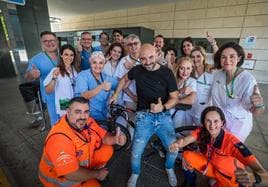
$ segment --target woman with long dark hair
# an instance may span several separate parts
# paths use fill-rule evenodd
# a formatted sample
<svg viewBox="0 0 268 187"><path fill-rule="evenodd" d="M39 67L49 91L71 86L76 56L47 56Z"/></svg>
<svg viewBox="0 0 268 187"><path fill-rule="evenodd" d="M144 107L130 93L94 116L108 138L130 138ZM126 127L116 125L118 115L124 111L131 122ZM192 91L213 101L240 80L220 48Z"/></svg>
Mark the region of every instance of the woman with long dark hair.
<svg viewBox="0 0 268 187"><path fill-rule="evenodd" d="M76 60L76 54L75 50L71 45L67 44L64 44L60 49L60 60L57 67L53 68L45 79L43 83L45 87L46 92L49 93L55 91L55 105L57 114L59 117L65 114L66 113L65 109L67 108L69 100L73 98L74 96L74 89L77 75L79 71L79 65L77 61Z"/></svg>
<svg viewBox="0 0 268 187"><path fill-rule="evenodd" d="M199 151L184 151L183 154L183 164L182 162L186 180L190 186L195 186L195 182L196 176L194 172L195 170L216 181L212 186L215 187L237 187L240 185L236 182L235 171L238 167L243 168L248 165L256 174L268 173L261 165L256 158L241 141L232 134L223 129L226 121L223 111L219 108L214 106L209 106L201 113L201 122L203 126L192 132L192 134L186 137L179 139L169 146L169 151L174 152L194 142L198 142L199 147Z"/></svg>
<svg viewBox="0 0 268 187"><path fill-rule="evenodd" d="M117 69L118 65L118 63L124 55L124 50L121 44L119 43L113 43L109 48L106 54L106 57L107 61L104 67L103 72L104 73L110 76L114 77L116 69Z"/></svg>

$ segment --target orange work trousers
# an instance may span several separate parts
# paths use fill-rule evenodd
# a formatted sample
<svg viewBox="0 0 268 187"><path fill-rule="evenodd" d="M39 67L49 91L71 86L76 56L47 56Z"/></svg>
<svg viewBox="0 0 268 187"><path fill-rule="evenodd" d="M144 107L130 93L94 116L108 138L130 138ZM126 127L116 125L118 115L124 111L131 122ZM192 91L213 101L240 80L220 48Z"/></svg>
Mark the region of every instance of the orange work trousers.
<svg viewBox="0 0 268 187"><path fill-rule="evenodd" d="M234 163L226 163L226 165L221 165L223 166L226 172L226 167L229 170L228 175L219 171L211 162L209 162L207 167L207 171L205 175L210 178L216 179L217 183L212 187L237 187L240 185L236 182L236 178L234 172L234 168L233 166L229 167L227 166ZM194 169L200 172L201 173L203 173L206 168L207 162L208 159L202 153L198 152L188 151L184 151L183 154L184 163L184 167L189 170ZM243 165L238 161L239 166L243 168ZM231 177L230 173L232 173Z"/></svg>

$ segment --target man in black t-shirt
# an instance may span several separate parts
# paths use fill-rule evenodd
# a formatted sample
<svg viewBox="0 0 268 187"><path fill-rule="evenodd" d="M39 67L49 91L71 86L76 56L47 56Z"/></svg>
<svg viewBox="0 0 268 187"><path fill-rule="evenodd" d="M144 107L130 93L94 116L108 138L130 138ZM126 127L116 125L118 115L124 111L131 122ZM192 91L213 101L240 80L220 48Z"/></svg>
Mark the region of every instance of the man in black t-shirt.
<svg viewBox="0 0 268 187"><path fill-rule="evenodd" d="M140 54L141 65L134 66L120 81L118 87L110 102L116 101L117 96L123 88L133 80L136 80L137 100L136 124L132 149L132 156L131 160L132 170L132 174L128 182L128 187L135 187L140 173L141 163L141 157L145 147L152 135L155 134L159 137L167 152L165 165L168 176L169 183L172 187L177 185L177 180L173 169L177 153L172 153L168 151L168 147L176 138L175 133L170 114L169 109L175 106L178 100L178 93L175 78L169 69L156 63L156 52L154 47L150 44L145 44L141 47Z"/></svg>

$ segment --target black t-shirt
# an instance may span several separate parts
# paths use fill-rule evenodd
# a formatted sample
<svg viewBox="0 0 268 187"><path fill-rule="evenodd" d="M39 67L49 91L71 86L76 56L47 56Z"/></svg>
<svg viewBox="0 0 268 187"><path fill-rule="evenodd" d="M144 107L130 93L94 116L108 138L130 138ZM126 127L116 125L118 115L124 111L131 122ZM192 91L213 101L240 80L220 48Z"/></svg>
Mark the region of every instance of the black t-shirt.
<svg viewBox="0 0 268 187"><path fill-rule="evenodd" d="M175 78L171 70L166 67L162 66L157 70L153 71L147 71L142 65L138 65L134 67L128 72L128 78L131 80L135 79L136 83L137 97L138 98L137 107L137 111L145 109L150 109L150 104L153 103L158 103L158 99L160 96L163 104L167 102L169 98L169 93L177 90L177 87Z"/></svg>

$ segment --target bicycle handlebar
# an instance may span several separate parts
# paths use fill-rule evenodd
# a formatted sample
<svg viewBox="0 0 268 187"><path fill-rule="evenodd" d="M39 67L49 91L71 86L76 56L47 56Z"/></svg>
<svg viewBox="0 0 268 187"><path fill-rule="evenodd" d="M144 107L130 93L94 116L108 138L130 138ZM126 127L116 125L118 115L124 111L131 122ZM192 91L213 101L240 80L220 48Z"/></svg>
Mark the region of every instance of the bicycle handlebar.
<svg viewBox="0 0 268 187"><path fill-rule="evenodd" d="M112 103L110 105L110 110L115 109L117 109L118 111L118 109L123 111L130 112L131 112L135 113L136 111L121 105Z"/></svg>

